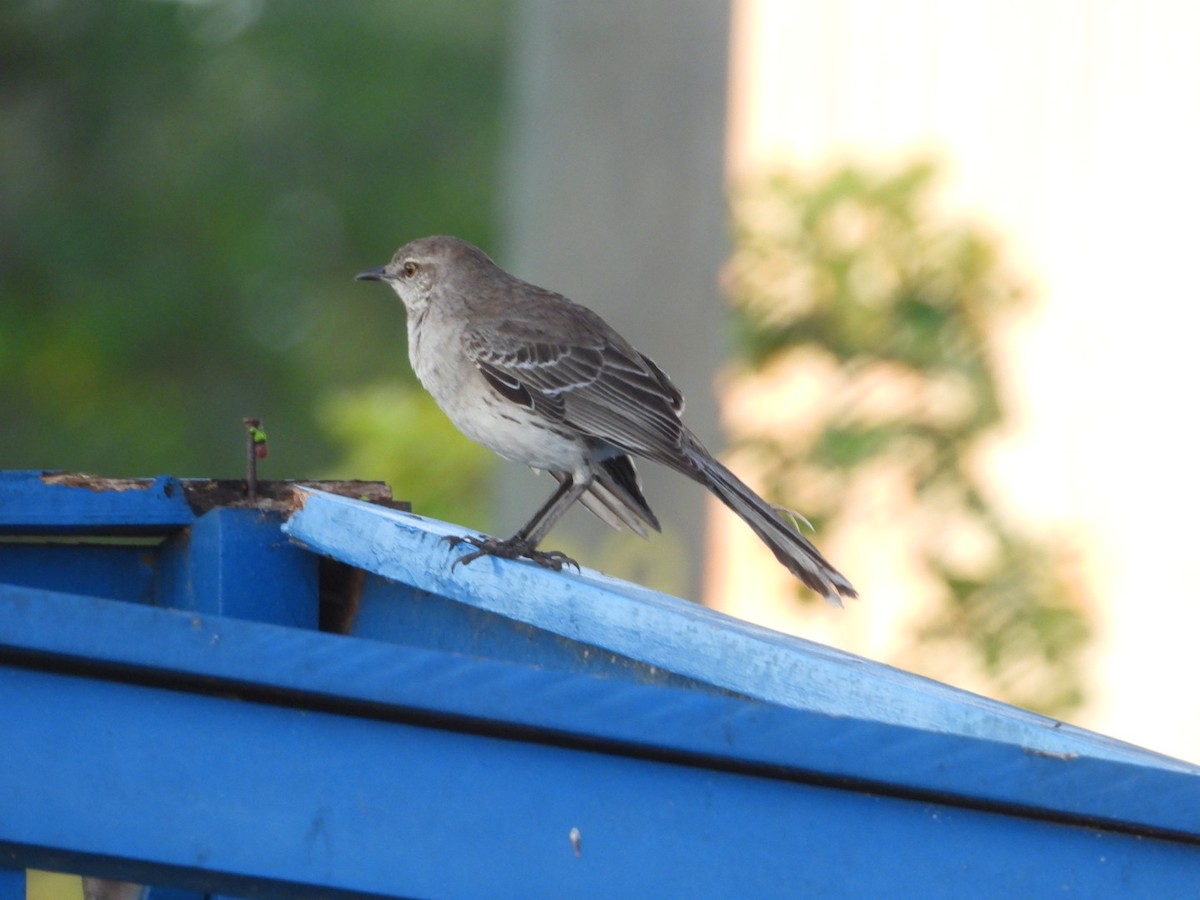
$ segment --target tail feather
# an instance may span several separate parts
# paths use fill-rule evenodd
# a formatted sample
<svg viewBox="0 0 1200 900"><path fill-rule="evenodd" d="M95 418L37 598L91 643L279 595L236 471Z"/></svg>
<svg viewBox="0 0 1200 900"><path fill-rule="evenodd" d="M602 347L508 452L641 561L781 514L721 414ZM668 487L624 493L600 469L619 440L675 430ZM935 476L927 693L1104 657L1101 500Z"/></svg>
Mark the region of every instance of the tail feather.
<svg viewBox="0 0 1200 900"><path fill-rule="evenodd" d="M594 478L587 492L580 497L580 502L590 511L611 527L618 530L624 525L643 538L648 537L647 526L657 531L661 530L660 523L650 508L642 492L640 480L631 457L622 454L602 460L594 473ZM561 481L566 475L555 473L555 477Z"/></svg>
<svg viewBox="0 0 1200 900"><path fill-rule="evenodd" d="M690 468L681 468L683 472L707 487L724 503L742 518L785 567L807 586L823 596L828 603L841 607L843 598L857 598L858 594L850 582L827 561L817 548L774 508L707 452L698 442L693 439L684 449Z"/></svg>

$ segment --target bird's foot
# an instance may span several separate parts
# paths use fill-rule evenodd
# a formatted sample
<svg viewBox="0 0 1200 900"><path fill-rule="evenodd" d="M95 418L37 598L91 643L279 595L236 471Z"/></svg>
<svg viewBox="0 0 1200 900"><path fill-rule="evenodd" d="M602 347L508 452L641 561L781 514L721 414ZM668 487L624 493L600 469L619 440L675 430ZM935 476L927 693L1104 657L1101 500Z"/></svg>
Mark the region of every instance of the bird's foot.
<svg viewBox="0 0 1200 900"><path fill-rule="evenodd" d="M541 551L529 545L528 541L515 537L507 539L500 539L493 537L450 536L443 539L453 548L461 544L468 544L476 549L455 559L450 569L460 564L465 565L483 556L493 556L508 559L526 558L543 567L557 571L561 571L564 565L573 566L578 572L580 568L578 562L559 551Z"/></svg>

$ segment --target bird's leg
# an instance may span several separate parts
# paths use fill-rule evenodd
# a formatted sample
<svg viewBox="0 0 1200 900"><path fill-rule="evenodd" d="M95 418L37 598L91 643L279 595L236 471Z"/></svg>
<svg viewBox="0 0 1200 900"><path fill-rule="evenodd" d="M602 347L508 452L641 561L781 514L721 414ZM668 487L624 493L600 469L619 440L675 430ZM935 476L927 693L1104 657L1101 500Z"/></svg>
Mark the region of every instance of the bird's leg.
<svg viewBox="0 0 1200 900"><path fill-rule="evenodd" d="M540 551L536 549L537 545L558 519L587 489L589 481L578 484L571 476L563 478L554 492L525 525L509 538L453 536L445 538L452 548L465 542L476 549L456 559L451 565L467 564L483 556L495 556L509 559L526 558L542 566L558 571L565 565L572 565L578 570L579 566L577 562L559 551Z"/></svg>

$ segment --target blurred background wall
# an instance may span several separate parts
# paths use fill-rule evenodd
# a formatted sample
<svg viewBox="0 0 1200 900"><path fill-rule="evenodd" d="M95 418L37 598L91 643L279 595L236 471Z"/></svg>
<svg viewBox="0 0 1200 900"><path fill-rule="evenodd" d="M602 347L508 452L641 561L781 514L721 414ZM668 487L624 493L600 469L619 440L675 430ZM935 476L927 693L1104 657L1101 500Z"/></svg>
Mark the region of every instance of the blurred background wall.
<svg viewBox="0 0 1200 900"><path fill-rule="evenodd" d="M1200 479L1191 458L1200 433L1194 412L1200 365L1195 345L1197 209L1200 205L1200 11L1186 3L1119 0L985 3L746 0L735 4L730 156L734 181L766 166L821 167L846 158L877 162L921 156L939 160L944 174L940 205L991 230L1022 274L1034 303L995 335L1011 416L978 461L1006 507L1041 531L1053 530L1070 542L1096 631L1088 654L1089 700L1077 719L1118 736L1191 759L1200 759L1200 699L1194 690L1200 615L1200 562L1192 513L1200 501ZM865 602L846 616L795 607L770 589L739 590L730 607L877 656L896 642L871 621L895 619L897 606L918 602L872 574L874 550L888 538L867 528L839 546L837 558L863 582ZM759 551L731 526L727 542L742 559ZM715 590L726 597L752 573L737 567Z"/></svg>

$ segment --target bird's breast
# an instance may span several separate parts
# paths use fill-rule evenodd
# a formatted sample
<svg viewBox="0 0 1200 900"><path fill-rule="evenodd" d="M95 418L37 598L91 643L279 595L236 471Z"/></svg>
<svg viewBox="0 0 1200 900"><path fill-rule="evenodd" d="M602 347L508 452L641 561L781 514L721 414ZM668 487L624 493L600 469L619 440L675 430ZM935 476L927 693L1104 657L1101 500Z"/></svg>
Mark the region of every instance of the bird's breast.
<svg viewBox="0 0 1200 900"><path fill-rule="evenodd" d="M421 383L452 422L464 435L505 458L541 470L578 474L590 468L592 451L582 435L506 398L495 390L465 353L458 335L447 332L437 341L438 333L426 324L415 332L410 328L409 351L411 365Z"/></svg>

